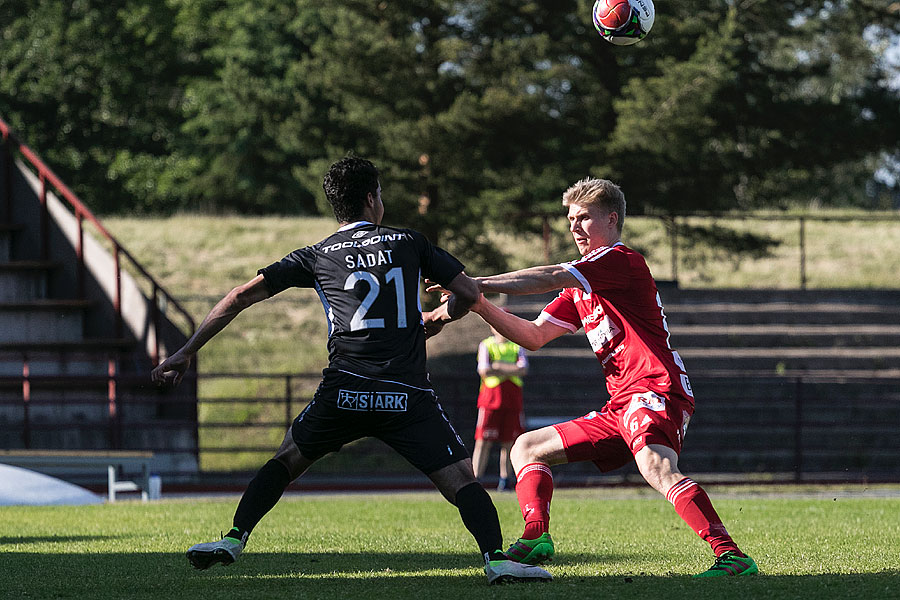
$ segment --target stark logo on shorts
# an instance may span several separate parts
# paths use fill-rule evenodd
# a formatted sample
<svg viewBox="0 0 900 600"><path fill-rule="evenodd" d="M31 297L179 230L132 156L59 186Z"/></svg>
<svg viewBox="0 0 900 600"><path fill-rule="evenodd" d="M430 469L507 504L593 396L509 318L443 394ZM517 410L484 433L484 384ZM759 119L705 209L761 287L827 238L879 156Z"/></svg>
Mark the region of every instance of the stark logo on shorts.
<svg viewBox="0 0 900 600"><path fill-rule="evenodd" d="M369 392L346 390L340 389L338 395L337 407L341 409L359 411L370 411L403 412L407 410L408 394L401 392Z"/></svg>

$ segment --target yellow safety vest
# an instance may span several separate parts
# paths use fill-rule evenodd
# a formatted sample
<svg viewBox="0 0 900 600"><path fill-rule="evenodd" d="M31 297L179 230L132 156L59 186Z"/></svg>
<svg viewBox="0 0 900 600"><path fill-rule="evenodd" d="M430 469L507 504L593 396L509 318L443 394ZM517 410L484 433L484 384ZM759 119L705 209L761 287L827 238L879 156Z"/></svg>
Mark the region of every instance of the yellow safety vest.
<svg viewBox="0 0 900 600"><path fill-rule="evenodd" d="M503 343L498 343L495 338L491 336L482 341L486 346L490 356L491 362L498 361L507 363L516 364L518 360L520 346L512 341L507 341ZM486 387L491 388L497 387L504 381L508 380L519 387L523 387L523 380L517 376L504 377L496 376L488 376L483 378L483 383Z"/></svg>

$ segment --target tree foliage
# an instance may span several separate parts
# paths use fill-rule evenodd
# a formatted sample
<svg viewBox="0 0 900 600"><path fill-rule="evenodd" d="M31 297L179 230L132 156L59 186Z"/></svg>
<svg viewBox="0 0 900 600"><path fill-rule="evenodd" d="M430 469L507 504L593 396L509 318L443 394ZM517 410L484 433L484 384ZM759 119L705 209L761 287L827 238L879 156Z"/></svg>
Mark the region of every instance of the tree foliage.
<svg viewBox="0 0 900 600"><path fill-rule="evenodd" d="M744 209L809 204L866 205L874 173L900 160L900 76L888 58L898 45L900 8L883 0L690 0L658 4L655 28L641 44L623 48L607 44L591 29L589 0L431 0L255 0L125 0L113 4L96 0L0 0L0 113L98 211L166 212L181 209L250 213L327 213L320 182L328 163L350 152L372 158L381 168L389 221L413 225L481 266L502 266L503 254L487 246L486 226L537 228L534 213L558 210L561 191L586 175L610 177L624 185L631 212Z"/></svg>

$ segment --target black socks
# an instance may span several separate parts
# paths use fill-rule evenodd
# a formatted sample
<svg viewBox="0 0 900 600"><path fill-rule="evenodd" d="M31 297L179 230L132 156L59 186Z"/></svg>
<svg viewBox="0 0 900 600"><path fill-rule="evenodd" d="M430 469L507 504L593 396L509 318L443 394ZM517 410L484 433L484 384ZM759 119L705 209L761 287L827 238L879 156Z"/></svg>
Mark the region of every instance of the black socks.
<svg viewBox="0 0 900 600"><path fill-rule="evenodd" d="M500 549L502 544L502 536L497 512L489 495L479 483L474 482L458 490L456 495L455 502L464 524L476 540L482 555L489 554L489 560L497 560L506 556L494 557L494 553Z"/></svg>
<svg viewBox="0 0 900 600"><path fill-rule="evenodd" d="M271 459L261 468L250 482L241 499L235 513L233 522L234 528L225 536L246 541L244 534L249 534L263 516L273 508L280 498L292 479L286 467L279 461Z"/></svg>
<svg viewBox="0 0 900 600"><path fill-rule="evenodd" d="M267 462L250 482L242 497L234 515L233 528L227 533L226 537L237 539L245 543L248 535L263 517L275 506L292 479L286 467L280 462L273 459ZM463 522L475 539L482 555L487 555L487 560L500 560L506 558L500 550L502 543L502 536L497 512L489 495L479 483L473 482L457 491L455 502Z"/></svg>

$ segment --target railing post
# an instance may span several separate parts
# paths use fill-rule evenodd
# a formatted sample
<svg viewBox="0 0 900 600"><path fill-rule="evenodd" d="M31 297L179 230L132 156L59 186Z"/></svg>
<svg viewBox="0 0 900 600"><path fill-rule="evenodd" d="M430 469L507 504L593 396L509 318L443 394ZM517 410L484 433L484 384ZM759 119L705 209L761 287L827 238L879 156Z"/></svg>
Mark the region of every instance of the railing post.
<svg viewBox="0 0 900 600"><path fill-rule="evenodd" d="M800 255L800 290L806 290L807 284L806 263L805 222L805 218L801 216L799 219L799 233Z"/></svg>
<svg viewBox="0 0 900 600"><path fill-rule="evenodd" d="M31 397L30 380L30 367L28 357L24 355L23 360L22 382L23 402L23 445L25 449L31 448L30 425L30 401Z"/></svg>
<svg viewBox="0 0 900 600"><path fill-rule="evenodd" d="M801 377L797 377L795 384L795 404L794 427L794 444L795 480L798 483L802 481L803 473L803 440L802 436L803 416L803 400L804 390L803 382Z"/></svg>
<svg viewBox="0 0 900 600"><path fill-rule="evenodd" d="M115 283L115 288L114 305L116 317L115 326L115 336L120 339L123 335L123 322L121 298L121 263L120 259L121 249L118 243L114 243Z"/></svg>
<svg viewBox="0 0 900 600"><path fill-rule="evenodd" d="M83 215L80 210L75 209L78 228L78 239L76 253L78 263L77 280L77 298L81 299L85 299L85 273L84 242L84 236Z"/></svg>
<svg viewBox="0 0 900 600"><path fill-rule="evenodd" d="M293 413L291 409L292 399L292 394L291 387L292 378L290 374L285 375L285 416L286 430L290 428L293 420Z"/></svg>
<svg viewBox="0 0 900 600"><path fill-rule="evenodd" d="M40 225L41 245L41 260L49 260L49 210L47 204L47 185L45 173L41 170L40 175L41 190L39 198L41 209Z"/></svg>
<svg viewBox="0 0 900 600"><path fill-rule="evenodd" d="M193 423L193 437L195 453L195 457L199 468L201 467L200 446L200 435L199 406L200 401L199 392L199 386L200 372L196 355L192 365L193 372L189 369L186 375L190 377L189 383L193 401L189 405L190 417Z"/></svg>
<svg viewBox="0 0 900 600"><path fill-rule="evenodd" d="M155 282L152 286L151 309L151 315L150 317L153 331L154 341L152 352L151 360L154 367L158 365L160 361L159 351L160 343L159 338L160 334L159 327L159 309L158 305L159 299L159 289Z"/></svg>
<svg viewBox="0 0 900 600"><path fill-rule="evenodd" d="M550 261L550 224L548 215L544 214L542 217L542 231L543 241L544 263L549 265Z"/></svg>
<svg viewBox="0 0 900 600"><path fill-rule="evenodd" d="M663 217L664 222L668 222L670 231L671 260L672 264L672 280L677 283L678 277L678 253L677 249L678 245L677 240L678 236L677 223L677 216L673 215L669 217Z"/></svg>
<svg viewBox="0 0 900 600"><path fill-rule="evenodd" d="M119 448L121 445L121 416L117 393L117 371L115 358L111 355L108 359L108 415L110 427L110 444L112 448Z"/></svg>
<svg viewBox="0 0 900 600"><path fill-rule="evenodd" d="M13 163L13 155L10 149L11 144L5 132L4 131L3 140L2 158L4 165L4 185L5 207L5 223L12 223L12 213L13 201L12 197L13 191L12 183Z"/></svg>

